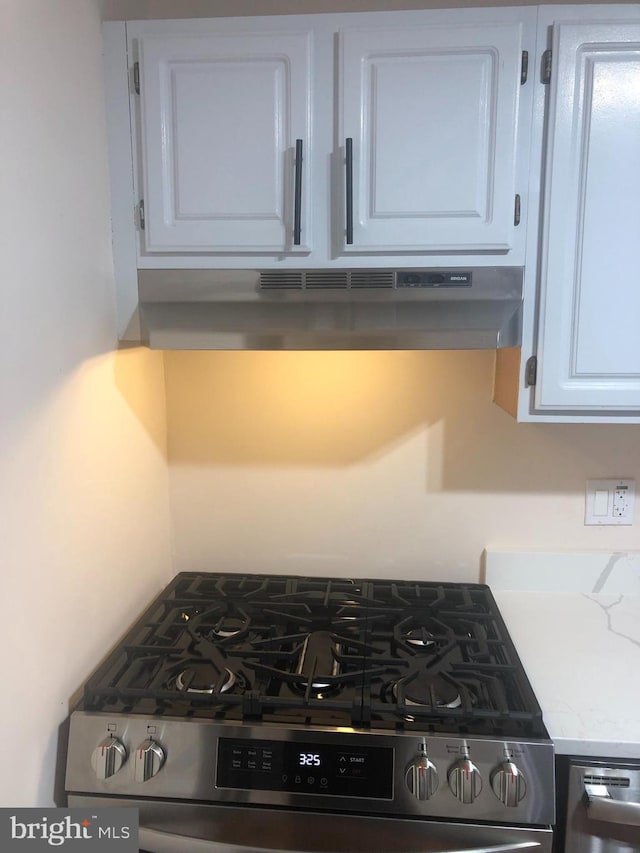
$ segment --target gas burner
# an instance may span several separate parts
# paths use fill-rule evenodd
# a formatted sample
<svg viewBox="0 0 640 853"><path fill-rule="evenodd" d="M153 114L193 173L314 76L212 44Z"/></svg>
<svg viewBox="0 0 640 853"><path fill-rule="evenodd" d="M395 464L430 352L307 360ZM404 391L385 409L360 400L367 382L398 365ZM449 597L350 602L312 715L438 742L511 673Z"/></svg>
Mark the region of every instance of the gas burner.
<svg viewBox="0 0 640 853"><path fill-rule="evenodd" d="M307 635L303 644L297 670L297 675L305 677L297 681L297 685L304 693L308 690L321 700L340 691L334 680L340 673L340 666L337 658L340 648L336 643L332 634L326 631L314 631Z"/></svg>
<svg viewBox="0 0 640 853"><path fill-rule="evenodd" d="M216 690L217 685L220 680L220 675L211 664L204 662L202 663L192 663L178 674L175 680L175 686L181 692L200 694L213 694ZM225 693L232 689L236 681L236 675L230 670L225 668L222 674L224 681L219 689L219 693Z"/></svg>
<svg viewBox="0 0 640 853"><path fill-rule="evenodd" d="M204 608L195 608L190 612L182 612L181 618L192 638L197 641L202 638L215 643L222 642L246 636L253 620L244 609L226 601L212 603L210 607Z"/></svg>
<svg viewBox="0 0 640 853"><path fill-rule="evenodd" d="M395 682L392 687L393 698L398 702L399 688L400 683L404 685L404 703L408 706L432 707L452 709L460 707L462 702L459 692L456 687L440 676L426 673L418 673L415 677Z"/></svg>
<svg viewBox="0 0 640 853"><path fill-rule="evenodd" d="M316 700L325 700L337 696L340 692L340 687L336 685L332 685L327 683L317 682L312 682L309 692L311 697ZM292 685L296 692L302 695L306 695L308 687L307 684L302 683Z"/></svg>
<svg viewBox="0 0 640 853"><path fill-rule="evenodd" d="M415 628L402 635L402 639L409 645L418 649L435 648L437 643L435 636L431 632L424 628Z"/></svg>
<svg viewBox="0 0 640 853"><path fill-rule="evenodd" d="M246 630L246 620L238 617L228 616L223 616L211 631L211 634L222 639L225 639L239 635Z"/></svg>

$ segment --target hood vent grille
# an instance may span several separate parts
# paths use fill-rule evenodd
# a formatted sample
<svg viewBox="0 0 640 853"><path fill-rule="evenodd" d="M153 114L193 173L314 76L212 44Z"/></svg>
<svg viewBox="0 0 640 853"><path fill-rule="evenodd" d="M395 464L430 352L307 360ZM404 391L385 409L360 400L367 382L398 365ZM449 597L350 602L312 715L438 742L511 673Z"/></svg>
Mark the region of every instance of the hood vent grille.
<svg viewBox="0 0 640 853"><path fill-rule="evenodd" d="M260 272L260 280L259 287L263 290L341 290L375 288L380 289L393 289L395 282L395 271L383 270L319 270L265 271Z"/></svg>
<svg viewBox="0 0 640 853"><path fill-rule="evenodd" d="M296 270L289 271L268 271L260 273L260 281L259 285L261 289L274 289L299 290L304 288L303 280L304 272Z"/></svg>
<svg viewBox="0 0 640 853"><path fill-rule="evenodd" d="M366 271L354 270L349 273L351 288L393 288L395 283L395 273L392 271Z"/></svg>
<svg viewBox="0 0 640 853"><path fill-rule="evenodd" d="M310 270L304 274L304 287L307 289L347 289L349 285L348 279L349 275L347 271L333 271L317 270L319 271Z"/></svg>

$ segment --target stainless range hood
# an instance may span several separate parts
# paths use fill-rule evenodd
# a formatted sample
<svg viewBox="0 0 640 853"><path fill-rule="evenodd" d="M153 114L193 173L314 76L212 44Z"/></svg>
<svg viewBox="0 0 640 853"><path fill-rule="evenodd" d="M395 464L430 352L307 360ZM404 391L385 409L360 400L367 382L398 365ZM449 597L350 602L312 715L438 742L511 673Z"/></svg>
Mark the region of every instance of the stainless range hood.
<svg viewBox="0 0 640 853"><path fill-rule="evenodd" d="M143 341L153 349L265 350L488 349L517 346L521 341L523 270L517 267L462 268L251 270L144 270L139 273L139 302Z"/></svg>

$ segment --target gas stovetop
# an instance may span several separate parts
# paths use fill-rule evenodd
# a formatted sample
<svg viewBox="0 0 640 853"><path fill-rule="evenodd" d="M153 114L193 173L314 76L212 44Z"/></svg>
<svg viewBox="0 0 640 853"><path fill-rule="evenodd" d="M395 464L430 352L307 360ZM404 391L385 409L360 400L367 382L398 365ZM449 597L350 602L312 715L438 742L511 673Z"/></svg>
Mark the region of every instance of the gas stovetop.
<svg viewBox="0 0 640 853"><path fill-rule="evenodd" d="M87 683L81 706L71 714L66 783L71 802L85 803L96 797L117 805L130 802L231 804L351 812L536 826L552 824L554 809L553 747L545 731L540 710L489 588L483 585L382 580L321 579L287 576L181 573L163 591Z"/></svg>
<svg viewBox="0 0 640 853"><path fill-rule="evenodd" d="M488 586L483 585L382 580L321 579L287 576L181 573L170 583L86 685L83 709L106 712L300 725L345 726L396 731L438 732L524 738L546 737L541 712Z"/></svg>

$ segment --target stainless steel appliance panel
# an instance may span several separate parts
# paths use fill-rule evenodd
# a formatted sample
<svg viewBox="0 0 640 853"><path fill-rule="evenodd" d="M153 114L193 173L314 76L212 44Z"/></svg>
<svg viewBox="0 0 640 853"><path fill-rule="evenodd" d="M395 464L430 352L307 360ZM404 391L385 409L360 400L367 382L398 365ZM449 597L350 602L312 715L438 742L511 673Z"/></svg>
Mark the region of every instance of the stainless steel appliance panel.
<svg viewBox="0 0 640 853"><path fill-rule="evenodd" d="M549 795L545 781L553 776L553 747L546 741L509 741L441 735L418 736L410 733L363 732L322 728L236 725L219 721L137 717L124 719L103 713L75 711L72 717L68 757L67 788L71 792L87 792L99 795L156 797L169 799L240 803L349 811L368 811L425 818L434 817L460 820L547 825L555 822L553 797ZM278 786L274 789L233 789L219 784L218 743L220 737L250 742L266 738L274 742L316 744L321 747L386 749L391 753L392 799L368 799L356 796L334 796L322 793L320 773L313 785ZM508 806L500 800L491 783L496 769L506 760L517 762L528 790L520 802ZM420 800L411 794L406 782L406 774L412 760L422 754L429 758L437 772L438 783L432 797ZM447 776L453 767L466 757L472 759L479 772L481 787L473 802L461 802L452 792ZM107 779L97 778L90 759L107 734L115 736L125 749L122 767ZM153 778L136 779L135 752L151 735L166 754L166 762Z"/></svg>
<svg viewBox="0 0 640 853"><path fill-rule="evenodd" d="M636 853L640 850L640 762L600 762L589 759L589 762L572 761L570 765L565 848L565 853Z"/></svg>
<svg viewBox="0 0 640 853"><path fill-rule="evenodd" d="M139 849L153 853L374 853L516 853L520 851L552 853L552 831L547 828L494 827L476 824L465 824L378 817L267 809L245 806L224 806L184 803L170 804L135 799L117 800L75 795L68 799L72 807L97 807L124 805L138 808L140 816Z"/></svg>

